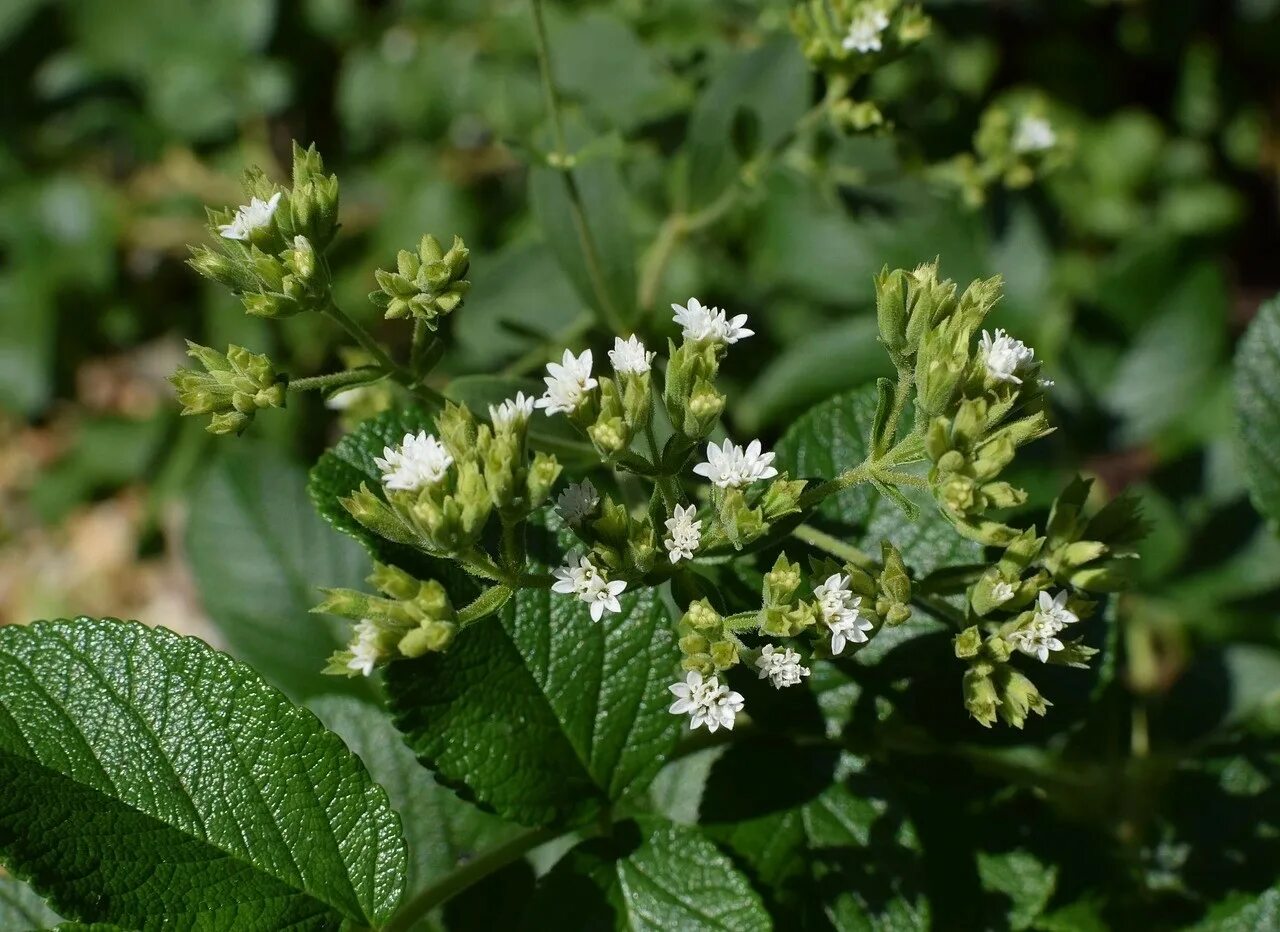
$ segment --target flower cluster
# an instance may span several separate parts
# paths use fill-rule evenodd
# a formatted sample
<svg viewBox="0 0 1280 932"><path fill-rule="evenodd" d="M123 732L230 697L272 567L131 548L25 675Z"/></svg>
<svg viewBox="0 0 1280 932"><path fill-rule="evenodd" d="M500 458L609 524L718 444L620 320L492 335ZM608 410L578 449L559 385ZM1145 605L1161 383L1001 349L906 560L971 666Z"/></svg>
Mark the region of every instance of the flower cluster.
<svg viewBox="0 0 1280 932"><path fill-rule="evenodd" d="M676 698L668 710L673 714L689 715L692 729L705 726L710 733L722 728L732 730L737 713L743 709L744 699L740 694L730 690L715 675L705 679L698 671L690 671L684 681L673 684L668 688Z"/></svg>
<svg viewBox="0 0 1280 932"><path fill-rule="evenodd" d="M382 310L386 319L411 318L422 322L432 330L438 329L439 319L452 313L462 302L471 284L465 279L469 266L470 254L462 239L455 235L449 249L445 251L435 237L427 233L422 238L416 251L402 250L397 255L396 271L376 270L375 277L380 290L370 293L370 301Z"/></svg>
<svg viewBox="0 0 1280 932"><path fill-rule="evenodd" d="M554 571L555 582L552 586L552 592L573 595L588 605L592 620L599 622L605 614L619 613L622 609L618 597L627 587L626 580L608 580L603 572L594 565L586 555L575 559L571 557L564 566Z"/></svg>
<svg viewBox="0 0 1280 932"><path fill-rule="evenodd" d="M199 361L205 370L181 369L169 378L176 390L184 415L212 415L207 430L215 434L240 433L247 427L259 409L285 406L287 378L277 373L267 356L252 353L243 347L232 345L225 354L188 341L188 355Z"/></svg>

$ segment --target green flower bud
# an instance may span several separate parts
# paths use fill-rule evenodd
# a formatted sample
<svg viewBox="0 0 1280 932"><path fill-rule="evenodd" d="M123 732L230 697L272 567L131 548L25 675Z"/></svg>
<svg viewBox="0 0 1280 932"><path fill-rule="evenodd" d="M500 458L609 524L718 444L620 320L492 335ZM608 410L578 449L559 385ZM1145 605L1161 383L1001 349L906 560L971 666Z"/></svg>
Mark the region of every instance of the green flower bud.
<svg viewBox="0 0 1280 932"><path fill-rule="evenodd" d="M1001 702L991 678L989 665L981 664L972 667L965 672L963 679L963 694L965 707L972 717L985 727L990 727L995 723Z"/></svg>
<svg viewBox="0 0 1280 932"><path fill-rule="evenodd" d="M684 428L685 435L692 439L703 439L711 432L725 407L726 396L715 389L709 381L703 378L698 378L689 397L687 407L687 417Z"/></svg>
<svg viewBox="0 0 1280 932"><path fill-rule="evenodd" d="M187 369L180 370L170 377L183 408L182 415L212 415L208 430L216 434L239 433L246 428L258 409L286 406L287 376L277 374L268 356L255 354L242 347L231 345L225 354L188 341L188 353L204 367L204 372Z"/></svg>
<svg viewBox="0 0 1280 932"><path fill-rule="evenodd" d="M630 429L624 419L620 416L608 417L602 413L594 424L587 428L587 432L595 447L605 459L611 459L629 447L631 439Z"/></svg>
<svg viewBox="0 0 1280 932"><path fill-rule="evenodd" d="M396 272L379 270L374 274L380 290L370 294L370 300L383 311L387 319L412 318L424 321L431 330L437 329L439 319L451 313L460 305L470 286L465 277L469 267L469 252L461 238L455 235L450 249L446 253L434 237L428 234L423 236L416 253L406 250L398 252Z"/></svg>
<svg viewBox="0 0 1280 932"><path fill-rule="evenodd" d="M467 406L447 401L443 411L435 416L435 421L439 438L455 461L459 462L473 458L478 442L478 432L475 418Z"/></svg>
<svg viewBox="0 0 1280 932"><path fill-rule="evenodd" d="M339 186L337 176L324 173L323 160L313 145L304 150L294 141L293 150L292 190L287 195L288 208L279 221L285 236L303 235L321 250L327 248L335 236L338 224Z"/></svg>
<svg viewBox="0 0 1280 932"><path fill-rule="evenodd" d="M955 637L954 642L955 656L960 659L970 659L978 656L982 645L982 636L978 626L971 626Z"/></svg>
<svg viewBox="0 0 1280 932"><path fill-rule="evenodd" d="M900 552L889 541L882 541L882 557L883 569L880 575L880 587L891 602L904 605L911 600L911 581Z"/></svg>
<svg viewBox="0 0 1280 932"><path fill-rule="evenodd" d="M701 599L690 604L682 619L683 623L696 630L718 630L723 620L706 599Z"/></svg>
<svg viewBox="0 0 1280 932"><path fill-rule="evenodd" d="M761 501L761 507L766 521L773 522L785 516L799 511L798 502L807 484L805 480L789 480L785 473L770 483Z"/></svg>
<svg viewBox="0 0 1280 932"><path fill-rule="evenodd" d="M802 582L802 577L799 566L790 562L784 552L778 557L770 571L764 575L763 588L763 604L770 607L782 606L790 603Z"/></svg>
<svg viewBox="0 0 1280 932"><path fill-rule="evenodd" d="M678 642L681 652L686 655L709 654L711 642L706 637L701 634L692 632L683 636Z"/></svg>
<svg viewBox="0 0 1280 932"><path fill-rule="evenodd" d="M1050 704L1038 691L1033 683L1024 675L1012 667L1004 665L997 668L994 674L995 685L1001 701L998 709L1000 717L1008 724L1019 729L1023 727L1028 714L1033 712L1044 717Z"/></svg>
<svg viewBox="0 0 1280 932"><path fill-rule="evenodd" d="M341 505L359 524L376 535L396 543L414 546L420 545L420 539L388 503L369 490L363 482L359 489L348 497L339 499Z"/></svg>
<svg viewBox="0 0 1280 932"><path fill-rule="evenodd" d="M257 287L257 279L252 270L243 260L226 253L216 252L206 247L191 247L191 256L186 263L200 275L223 285L237 294L252 290Z"/></svg>
<svg viewBox="0 0 1280 932"><path fill-rule="evenodd" d="M736 665L739 661L737 646L731 641L725 639L711 644L710 654L714 666L717 671L726 670Z"/></svg>
<svg viewBox="0 0 1280 932"><path fill-rule="evenodd" d="M911 291L909 273L901 269L890 272L886 265L875 278L877 321L881 339L891 356L903 355L902 351L907 348L906 326L911 312L911 303L918 296Z"/></svg>
<svg viewBox="0 0 1280 932"><path fill-rule="evenodd" d="M396 567L376 562L371 573L367 580L373 586L390 597L399 600L408 600L417 596L422 584L415 578L406 572Z"/></svg>
<svg viewBox="0 0 1280 932"><path fill-rule="evenodd" d="M404 657L411 658L419 657L429 652L442 652L448 649L457 634L457 624L445 621L429 621L403 635L397 646L399 651Z"/></svg>
<svg viewBox="0 0 1280 932"><path fill-rule="evenodd" d="M529 468L526 480L526 505L531 510L540 507L548 498L562 471L562 467L553 455L537 452Z"/></svg>

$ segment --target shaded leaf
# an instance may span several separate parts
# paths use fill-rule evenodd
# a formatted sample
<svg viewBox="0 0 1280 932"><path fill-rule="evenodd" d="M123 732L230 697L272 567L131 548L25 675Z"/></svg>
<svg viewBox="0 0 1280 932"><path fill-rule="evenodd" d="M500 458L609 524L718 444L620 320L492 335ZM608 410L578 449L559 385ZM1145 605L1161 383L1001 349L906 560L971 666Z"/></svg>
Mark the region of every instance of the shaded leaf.
<svg viewBox="0 0 1280 932"><path fill-rule="evenodd" d="M1280 299L1274 299L1262 307L1242 341L1235 360L1235 386L1236 408L1248 482L1257 508L1275 522L1280 522Z"/></svg>

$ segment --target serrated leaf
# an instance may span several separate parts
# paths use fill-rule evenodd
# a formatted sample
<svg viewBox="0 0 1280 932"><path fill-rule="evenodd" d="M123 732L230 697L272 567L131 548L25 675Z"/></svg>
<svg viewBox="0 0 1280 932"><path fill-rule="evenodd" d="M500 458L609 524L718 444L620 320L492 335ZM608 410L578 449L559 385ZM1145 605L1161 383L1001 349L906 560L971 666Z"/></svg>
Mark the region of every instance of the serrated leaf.
<svg viewBox="0 0 1280 932"><path fill-rule="evenodd" d="M1008 898L1009 904L1006 918L1009 928L1016 930L1029 929L1046 908L1057 886L1057 867L1042 863L1036 856L1026 850L1016 849L1002 853L977 852L977 871L984 889Z"/></svg>
<svg viewBox="0 0 1280 932"><path fill-rule="evenodd" d="M763 932L774 928L756 892L729 860L698 829L653 819L616 826L613 839L588 841L568 853L539 885L525 923L527 929L614 929L624 932L667 932L679 929L720 930L727 932Z"/></svg>
<svg viewBox="0 0 1280 932"><path fill-rule="evenodd" d="M1235 386L1236 408L1247 479L1256 507L1274 522L1280 522L1280 297L1264 304L1241 342L1235 361Z"/></svg>
<svg viewBox="0 0 1280 932"><path fill-rule="evenodd" d="M1234 894L1212 908L1204 920L1192 927L1191 932L1271 932L1280 926L1280 886L1275 886L1254 897L1246 894Z"/></svg>
<svg viewBox="0 0 1280 932"><path fill-rule="evenodd" d="M448 653L395 663L388 669L387 686L396 723L419 758L445 782L505 818L533 826L591 818L603 805L646 787L678 737L679 721L668 713L668 685L676 679L679 657L670 618L654 590L622 594L622 611L594 623L584 602L544 590L522 590L499 614L462 631ZM543 566L559 564L566 548L544 532L533 541L536 558Z"/></svg>
<svg viewBox="0 0 1280 932"><path fill-rule="evenodd" d="M186 539L187 553L203 606L236 657L250 664L295 699L337 690L366 688L363 681L322 675L329 654L346 644L350 625L309 612L320 600L319 587L360 587L370 562L358 546L325 526L308 500L305 471L275 451L260 445L228 452L208 472L193 495Z"/></svg>
<svg viewBox="0 0 1280 932"><path fill-rule="evenodd" d="M369 926L387 921L403 890L407 858L398 818L356 757L310 713L293 705L251 670L195 639L125 621L81 619L0 628L0 826L0 859L46 897L57 911L85 922L111 922L142 930L170 928L221 930L330 929L346 919Z"/></svg>
<svg viewBox="0 0 1280 932"><path fill-rule="evenodd" d="M825 529L871 554L878 553L881 539L894 543L917 578L942 566L981 562L982 547L958 535L928 495L904 490L909 498L920 506L919 519L909 522L897 505L865 485L846 490L826 500L817 512ZM778 468L787 470L795 477L832 477L863 461L875 415L877 395L874 384L821 402L791 425L776 447Z"/></svg>
<svg viewBox="0 0 1280 932"><path fill-rule="evenodd" d="M25 884L13 878L0 874L0 929L18 932L50 928L60 922L59 917L48 906L43 899Z"/></svg>
<svg viewBox="0 0 1280 932"><path fill-rule="evenodd" d="M435 578L443 581L456 601L473 594L474 590L452 564L436 559L417 549L385 540L364 528L343 507L340 500L358 490L363 482L376 493L382 489L381 474L373 459L381 456L385 447L399 445L405 435L423 430L435 432L434 421L426 411L412 406L384 412L366 421L324 453L309 472L308 493L321 516L337 529L359 541L375 560L401 567L421 579Z"/></svg>
<svg viewBox="0 0 1280 932"><path fill-rule="evenodd" d="M375 781L385 789L404 827L409 857L407 890L419 890L481 853L524 830L459 799L452 791L438 784L407 747L383 710L350 697L324 696L310 705L326 726L338 734L361 759Z"/></svg>

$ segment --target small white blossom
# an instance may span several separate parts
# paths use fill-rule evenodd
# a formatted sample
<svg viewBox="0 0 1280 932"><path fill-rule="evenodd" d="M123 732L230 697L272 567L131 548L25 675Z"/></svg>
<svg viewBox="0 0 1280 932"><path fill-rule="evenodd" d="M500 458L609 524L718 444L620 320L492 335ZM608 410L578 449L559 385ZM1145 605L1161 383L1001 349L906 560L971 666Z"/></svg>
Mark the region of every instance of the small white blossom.
<svg viewBox="0 0 1280 932"><path fill-rule="evenodd" d="M553 571L556 581L552 586L552 591L563 594L571 594L587 604L593 621L600 621L604 614L621 612L618 596L626 589L627 583L622 580L608 581L587 556L582 556L575 561L572 556L567 559L566 565Z"/></svg>
<svg viewBox="0 0 1280 932"><path fill-rule="evenodd" d="M1015 589L1011 584L1005 581L999 581L992 587L991 596L994 602L998 604L1002 604L1013 598L1015 594Z"/></svg>
<svg viewBox="0 0 1280 932"><path fill-rule="evenodd" d="M672 308L675 312L674 321L682 326L682 334L686 339L697 342L708 341L730 344L754 335L754 331L745 328L748 317L744 313L729 319L725 312L719 308L703 306L696 298L689 298L687 305L671 304Z"/></svg>
<svg viewBox="0 0 1280 932"><path fill-rule="evenodd" d="M706 461L695 466L693 472L702 476L721 488L742 487L757 481L773 478L779 471L771 465L776 453L763 453L760 441L752 440L745 449L727 439L719 446L710 442L707 447Z"/></svg>
<svg viewBox="0 0 1280 932"><path fill-rule="evenodd" d="M618 375L630 373L642 374L650 371L652 361L656 354L651 351L647 351L645 345L633 334L627 341L615 336L614 348L608 354L615 371Z"/></svg>
<svg viewBox="0 0 1280 932"><path fill-rule="evenodd" d="M599 384L591 375L592 363L592 352L588 349L576 358L571 351L566 349L563 354L561 363L550 363L546 366L548 374L544 379L547 387L544 395L535 402L536 407L545 409L549 416L558 413L572 414L584 401L587 393Z"/></svg>
<svg viewBox="0 0 1280 932"><path fill-rule="evenodd" d="M535 401L533 397L526 395L522 392L518 392L514 398L506 399L497 406L489 405L490 420L495 429L508 427L526 422L533 412Z"/></svg>
<svg viewBox="0 0 1280 932"><path fill-rule="evenodd" d="M377 663L381 658L381 650L379 644L379 630L370 620L362 620L355 626L355 637L349 648L352 655L347 662L348 669L366 676L371 676Z"/></svg>
<svg viewBox="0 0 1280 932"><path fill-rule="evenodd" d="M889 24L889 17L881 10L867 7L852 21L848 33L842 42L842 47L848 51L863 53L882 50L882 34Z"/></svg>
<svg viewBox="0 0 1280 932"><path fill-rule="evenodd" d="M672 516L664 522L669 534L664 541L670 560L673 564L682 559L691 560L701 541L701 521L693 520L697 509L693 505L685 506L676 505Z"/></svg>
<svg viewBox="0 0 1280 932"><path fill-rule="evenodd" d="M595 589L599 583L600 573L587 556L581 556L576 563L571 555L567 560L565 566L555 569L553 575L557 581L552 586L552 591L563 594L571 594L581 598Z"/></svg>
<svg viewBox="0 0 1280 932"><path fill-rule="evenodd" d="M739 693L731 691L715 676L705 679L699 671L689 671L684 682L677 682L667 688L677 699L669 708L669 713L679 715L686 714L690 715L690 727L694 729L705 725L710 733L722 727L732 731L736 716L744 707L744 699Z"/></svg>
<svg viewBox="0 0 1280 932"><path fill-rule="evenodd" d="M382 457L373 460L383 474L382 478L386 487L391 490L415 491L440 482L453 462L453 457L439 441L424 430L415 435L406 433L400 446L395 448L385 446Z"/></svg>
<svg viewBox="0 0 1280 932"><path fill-rule="evenodd" d="M565 521L571 525L577 525L593 514L600 502L597 491L589 480L585 480L581 483L570 484L560 495L557 500L556 510Z"/></svg>
<svg viewBox="0 0 1280 932"><path fill-rule="evenodd" d="M1076 623L1079 619L1077 615L1066 608L1068 593L1064 589L1054 598L1044 591L1039 593L1036 609L1031 620L1007 637L1009 642L1025 654L1037 657L1042 663L1048 661L1049 653L1064 650L1064 643L1056 636L1068 625Z"/></svg>
<svg viewBox="0 0 1280 932"><path fill-rule="evenodd" d="M1078 622L1078 616L1067 608L1068 592L1062 589L1055 597L1050 597L1046 590L1039 593L1036 613L1037 617L1058 625L1059 630L1063 627Z"/></svg>
<svg viewBox="0 0 1280 932"><path fill-rule="evenodd" d="M778 689L799 684L803 677L809 676L811 671L800 664L800 655L789 647L779 652L771 643L764 646L759 657L756 661L760 679L770 678L773 686Z"/></svg>
<svg viewBox="0 0 1280 932"><path fill-rule="evenodd" d="M988 373L994 380L1022 384L1022 379L1016 374L1034 362L1034 350L1010 336L1003 329L996 329L994 337L985 329L982 333L980 344L980 353Z"/></svg>
<svg viewBox="0 0 1280 932"><path fill-rule="evenodd" d="M821 618L828 627L831 635L831 651L834 656L840 654L848 642L861 643L869 639L868 633L875 625L860 613L861 597L853 595L850 589L850 579L849 575L833 574L822 583L814 587L813 591L818 603Z"/></svg>
<svg viewBox="0 0 1280 932"><path fill-rule="evenodd" d="M238 208L231 223L218 225L218 232L223 238L240 241L247 241L254 232L271 224L282 194L276 191L267 202L253 196L248 204Z"/></svg>
<svg viewBox="0 0 1280 932"><path fill-rule="evenodd" d="M1053 148L1057 141L1056 133L1048 120L1039 116L1024 116L1017 122L1012 141L1012 146L1015 152L1022 154L1044 151Z"/></svg>

